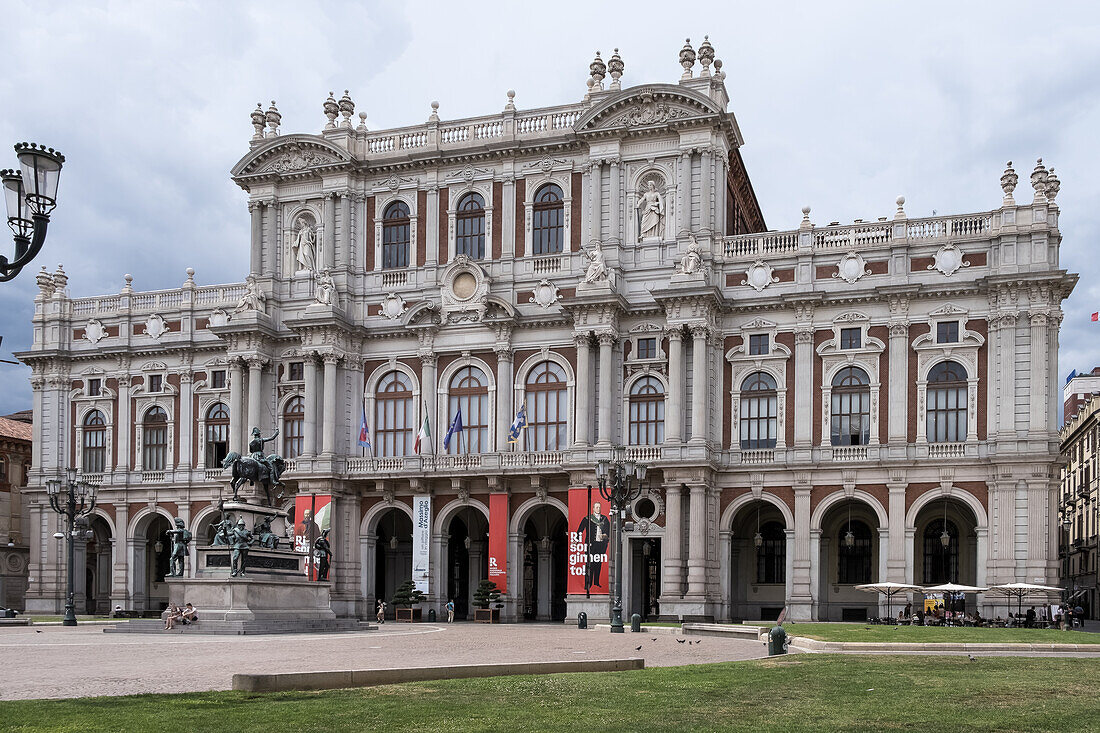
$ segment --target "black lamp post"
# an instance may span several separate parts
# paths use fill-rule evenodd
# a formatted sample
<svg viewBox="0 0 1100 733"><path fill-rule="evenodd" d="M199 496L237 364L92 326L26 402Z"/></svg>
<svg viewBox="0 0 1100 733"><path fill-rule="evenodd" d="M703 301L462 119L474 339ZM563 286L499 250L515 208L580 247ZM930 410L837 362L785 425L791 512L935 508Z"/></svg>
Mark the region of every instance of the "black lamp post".
<svg viewBox="0 0 1100 733"><path fill-rule="evenodd" d="M61 478L46 480L46 487L51 506L54 511L65 518L67 546L67 600L62 625L67 626L77 626L74 605L74 544L76 519L89 515L95 509L97 485L78 479L76 468L67 468L64 482ZM66 484L66 492L62 493L62 483Z"/></svg>
<svg viewBox="0 0 1100 733"><path fill-rule="evenodd" d="M0 283L14 279L26 264L33 260L44 244L50 215L55 206L60 172L65 159L60 152L31 143L24 142L14 146L21 170L0 170L0 179L4 190L9 226L14 233L15 255L11 261L4 255L0 255Z"/></svg>
<svg viewBox="0 0 1100 733"><path fill-rule="evenodd" d="M648 467L631 459L625 459L625 449L621 447L615 449L615 460L601 459L597 462L596 473L600 494L609 503L612 514L612 543L613 551L610 558L613 576L610 603L610 633L623 633L622 604L622 520L626 507L640 495Z"/></svg>

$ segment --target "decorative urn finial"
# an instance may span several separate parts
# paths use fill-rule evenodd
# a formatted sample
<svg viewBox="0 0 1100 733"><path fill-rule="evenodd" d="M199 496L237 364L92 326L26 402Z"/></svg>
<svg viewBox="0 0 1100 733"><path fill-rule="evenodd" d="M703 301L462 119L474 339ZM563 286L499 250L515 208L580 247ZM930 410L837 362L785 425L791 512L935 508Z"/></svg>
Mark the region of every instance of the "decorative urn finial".
<svg viewBox="0 0 1100 733"><path fill-rule="evenodd" d="M40 271L36 276L36 282L40 290L40 293L43 298L47 298L53 293L55 286L53 278L47 271L44 264Z"/></svg>
<svg viewBox="0 0 1100 733"><path fill-rule="evenodd" d="M702 67L701 76L711 76L710 67L715 58L715 50L709 41L709 36L705 36L704 41L701 45L698 51L698 59Z"/></svg>
<svg viewBox="0 0 1100 733"><path fill-rule="evenodd" d="M1049 176L1047 169L1042 162L1042 158L1038 158L1036 165L1030 177L1032 186L1035 192L1034 201L1039 202L1046 202L1047 184Z"/></svg>
<svg viewBox="0 0 1100 733"><path fill-rule="evenodd" d="M344 95L340 99L338 103L341 115L343 119L340 127L351 128L351 119L355 110L355 105L350 96L349 90L345 89Z"/></svg>
<svg viewBox="0 0 1100 733"><path fill-rule="evenodd" d="M251 112L251 122L254 128L254 133L253 138L254 140L263 138L263 132L265 124L265 115L262 106L258 101L256 109Z"/></svg>
<svg viewBox="0 0 1100 733"><path fill-rule="evenodd" d="M1060 179L1055 175L1055 170L1052 166L1049 170L1049 176L1047 180L1047 185L1046 196L1049 202L1054 203L1057 195L1060 190Z"/></svg>
<svg viewBox="0 0 1100 733"><path fill-rule="evenodd" d="M440 119L438 113L439 106L440 106L438 101L431 101L431 108L432 109L428 122L438 122Z"/></svg>
<svg viewBox="0 0 1100 733"><path fill-rule="evenodd" d="M621 88L620 83L620 79L624 70L625 65L616 48L615 48L612 56L609 60L607 66L610 75L612 79L610 86L610 90L618 90Z"/></svg>
<svg viewBox="0 0 1100 733"><path fill-rule="evenodd" d="M335 121L339 113L339 107L331 90L330 94L323 104L323 110L325 115L328 120L324 127L327 130L336 128Z"/></svg>
<svg viewBox="0 0 1100 733"><path fill-rule="evenodd" d="M696 54L691 45L690 38L686 38L684 47L679 51L679 61L684 70L682 79L690 79L693 75L692 69L696 60Z"/></svg>
<svg viewBox="0 0 1100 733"><path fill-rule="evenodd" d="M366 132L368 129L366 124L367 114L368 113L360 111L358 115L360 122L356 129L360 132Z"/></svg>
<svg viewBox="0 0 1100 733"><path fill-rule="evenodd" d="M505 107L505 111L514 111L516 108L514 102L515 94L516 94L514 90L508 89L506 95L508 100Z"/></svg>
<svg viewBox="0 0 1100 733"><path fill-rule="evenodd" d="M1012 161L1008 161L1005 170L1000 179L1001 186L1004 193L1004 204L1014 204L1013 193L1017 185L1019 178L1012 165Z"/></svg>
<svg viewBox="0 0 1100 733"><path fill-rule="evenodd" d="M271 105L266 112L265 116L268 127L268 136L277 136L279 133L279 128L281 121L281 115L277 108L275 100L272 100Z"/></svg>
<svg viewBox="0 0 1100 733"><path fill-rule="evenodd" d="M593 86L603 90L603 80L606 76L607 66L601 58L599 50L597 51L594 59L590 66L591 75L594 82Z"/></svg>

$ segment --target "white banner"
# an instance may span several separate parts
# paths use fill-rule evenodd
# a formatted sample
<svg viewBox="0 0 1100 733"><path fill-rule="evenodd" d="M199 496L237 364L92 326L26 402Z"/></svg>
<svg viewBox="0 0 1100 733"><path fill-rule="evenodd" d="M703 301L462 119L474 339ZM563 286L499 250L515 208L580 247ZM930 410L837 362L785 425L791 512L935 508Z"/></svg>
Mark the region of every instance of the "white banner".
<svg viewBox="0 0 1100 733"><path fill-rule="evenodd" d="M419 590L425 594L429 593L429 558L431 535L431 496L418 494L413 496L413 530L412 579Z"/></svg>

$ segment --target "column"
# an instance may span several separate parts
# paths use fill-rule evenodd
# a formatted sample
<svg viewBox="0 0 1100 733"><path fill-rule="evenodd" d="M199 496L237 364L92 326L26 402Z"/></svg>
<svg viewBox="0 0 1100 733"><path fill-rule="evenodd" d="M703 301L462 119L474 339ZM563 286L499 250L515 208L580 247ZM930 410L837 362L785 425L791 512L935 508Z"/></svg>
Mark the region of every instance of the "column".
<svg viewBox="0 0 1100 733"><path fill-rule="evenodd" d="M590 176L590 202L587 208L590 213L590 240L600 241L602 233L602 195L601 191L602 163L595 161L589 165Z"/></svg>
<svg viewBox="0 0 1100 733"><path fill-rule="evenodd" d="M682 540L681 495L681 484L675 483L665 487L665 530L662 542L663 575L661 584L662 592L662 600L670 600L682 598L683 592L682 562L680 557Z"/></svg>
<svg viewBox="0 0 1100 733"><path fill-rule="evenodd" d="M437 356L433 351L421 351L418 356L421 362L421 368L422 383L421 387L422 405L417 407L424 409L431 422L430 428L433 436L433 442L439 428L436 424L437 386L436 382ZM424 415L422 414L415 427L418 431L423 422ZM434 445L426 451L422 448L422 453L432 453L435 449Z"/></svg>
<svg viewBox="0 0 1100 733"><path fill-rule="evenodd" d="M335 234L335 218L336 194L329 194L325 199L324 215L325 219L323 236L322 259L326 267L332 267L329 263L334 262Z"/></svg>
<svg viewBox="0 0 1100 733"><path fill-rule="evenodd" d="M811 487L807 482L795 486L794 529L794 540L792 570L790 617L794 620L810 621L813 613L813 573L816 563L813 559L810 524L811 515L810 504Z"/></svg>
<svg viewBox="0 0 1100 733"><path fill-rule="evenodd" d="M318 371L314 354L309 353L305 355L303 367L304 387L304 401L303 454L307 456L316 456L317 440L317 379Z"/></svg>
<svg viewBox="0 0 1100 733"><path fill-rule="evenodd" d="M537 554L537 569L539 581L537 615L538 620L551 620L551 608L550 604L552 583L551 570L551 555L549 542L545 543L539 539Z"/></svg>
<svg viewBox="0 0 1100 733"><path fill-rule="evenodd" d="M261 426L262 404L262 372L265 361L259 358L249 358L247 361L249 373L248 382L247 411L247 424L244 429L249 432L253 428Z"/></svg>
<svg viewBox="0 0 1100 733"><path fill-rule="evenodd" d="M675 327L666 331L669 339L669 398L666 410L665 439L666 443L678 443L683 441L683 407L684 391L682 333L681 328Z"/></svg>
<svg viewBox="0 0 1100 733"><path fill-rule="evenodd" d="M333 504L333 512L332 523L334 539L333 548L333 584L332 591L333 609L339 617L349 617L357 615L361 569L360 543L359 539L360 505L357 496L334 492L332 500Z"/></svg>
<svg viewBox="0 0 1100 733"><path fill-rule="evenodd" d="M620 194L619 167L619 162L616 157L610 161L609 205L610 209L610 229L609 238L614 241L621 242L622 238Z"/></svg>
<svg viewBox="0 0 1100 733"><path fill-rule="evenodd" d="M1050 431L1051 427L1047 418L1048 399L1047 390L1047 377L1049 369L1047 341L1047 324L1048 318L1045 313L1032 313L1029 320L1030 330L1030 420L1029 425L1031 433L1038 437Z"/></svg>
<svg viewBox="0 0 1100 733"><path fill-rule="evenodd" d="M889 350L888 354L889 374L888 396L887 400L888 412L888 440L891 447L904 446L907 442L907 390L909 385L908 364L908 326L904 323L893 323L889 329Z"/></svg>
<svg viewBox="0 0 1100 733"><path fill-rule="evenodd" d="M1002 356L1001 397L999 408L999 439L1005 440L1014 439L1016 435L1015 412L1016 383L1015 376L1015 337L1017 318L1015 314L1008 314L1001 318L1001 327L999 331L1001 336L1000 347L997 352Z"/></svg>
<svg viewBox="0 0 1100 733"><path fill-rule="evenodd" d="M351 228L351 199L350 192L345 191L340 194L341 232L341 240L343 244L341 252L343 261L350 264ZM325 261L325 266L331 270L336 267L335 248L331 255L327 255Z"/></svg>
<svg viewBox="0 0 1100 733"><path fill-rule="evenodd" d="M612 358L615 335L609 332L604 332L597 335L599 346L599 366L600 370L599 381L598 430L598 443L602 445L608 445L612 443L612 404L613 395L612 384L616 381L613 373Z"/></svg>
<svg viewBox="0 0 1100 733"><path fill-rule="evenodd" d="M584 447L590 445L590 434L591 422L590 411L591 399L590 388L592 383L590 339L588 333L574 335L577 352L577 365L575 423L575 447Z"/></svg>
<svg viewBox="0 0 1100 733"><path fill-rule="evenodd" d="M910 582L906 575L905 518L905 493L907 485L905 482L888 482L887 486L889 494L888 503L888 536L886 544L886 573L882 580L901 583Z"/></svg>
<svg viewBox="0 0 1100 733"><path fill-rule="evenodd" d="M513 354L509 344L499 344L495 350L497 362L497 450L502 452L508 450L508 434L514 415L513 401L514 397ZM521 441L517 450L523 450L525 447Z"/></svg>
<svg viewBox="0 0 1100 733"><path fill-rule="evenodd" d="M704 149L701 153L701 163L700 178L701 184L700 199L700 213L701 229L707 232L713 232L714 228L712 217L712 211L711 198L713 194L712 175L713 152L709 149Z"/></svg>
<svg viewBox="0 0 1100 733"><path fill-rule="evenodd" d="M432 185L427 188L425 219L425 263L432 266L438 262L439 243L441 236L445 238L449 235L445 232L441 234L439 230L439 186Z"/></svg>
<svg viewBox="0 0 1100 733"><path fill-rule="evenodd" d="M263 202L257 201L248 203L251 220L251 231L250 272L255 275L261 274L263 265L262 260Z"/></svg>
<svg viewBox="0 0 1100 733"><path fill-rule="evenodd" d="M257 274L263 276L270 276L274 274L275 269L273 265L278 242L277 237L278 226L277 221L277 209L275 201L264 202L263 214L266 224L266 237L262 234L260 262L260 268Z"/></svg>
<svg viewBox="0 0 1100 733"><path fill-rule="evenodd" d="M494 202L495 211L494 216L501 215L501 258L513 258L515 253L516 205L516 189L514 176L509 174L505 177L502 187L502 202Z"/></svg>
<svg viewBox="0 0 1100 733"><path fill-rule="evenodd" d="M230 442L230 449L242 454L246 454L247 442L243 440L242 411L242 389L243 375L240 360L233 357L229 363L229 383L230 395L229 400L230 424L229 428Z"/></svg>
<svg viewBox="0 0 1100 733"><path fill-rule="evenodd" d="M336 413L337 393L337 363L339 358L336 354L328 353L323 356L324 368L323 414L322 419L323 428L322 453L327 456L333 456L336 451L336 430L338 421Z"/></svg>
<svg viewBox="0 0 1100 733"><path fill-rule="evenodd" d="M193 462L192 455L194 421L193 410L193 376L189 367L180 376L180 405L179 412L180 418L179 427L180 433L178 467L183 470L189 470Z"/></svg>
<svg viewBox="0 0 1100 733"><path fill-rule="evenodd" d="M131 377L127 374L119 377L118 382L118 421L114 428L118 446L117 459L115 466L115 471L128 471L132 464L130 442L132 420L131 415L131 401L130 397ZM40 468L46 468L45 464Z"/></svg>
<svg viewBox="0 0 1100 733"><path fill-rule="evenodd" d="M679 232L687 232L691 230L691 214L692 206L691 183L691 161L692 155L691 151L683 151L680 156L678 189L677 193L679 216Z"/></svg>
<svg viewBox="0 0 1100 733"><path fill-rule="evenodd" d="M812 447L813 407L813 394L817 387L813 383L813 331L809 328L795 331L795 352L794 356L795 388L794 440L796 448L808 449Z"/></svg>
<svg viewBox="0 0 1100 733"><path fill-rule="evenodd" d="M706 487L702 485L690 486L688 532L689 530L688 584L687 595L700 598L705 595L706 585Z"/></svg>
<svg viewBox="0 0 1100 733"><path fill-rule="evenodd" d="M693 375L691 437L692 442L705 442L707 438L706 431L709 382L708 378L707 345L709 329L704 326L693 326L692 330L693 342Z"/></svg>
<svg viewBox="0 0 1100 733"><path fill-rule="evenodd" d="M111 538L113 557L110 599L112 607L119 605L126 609L130 609L130 600L128 592L129 560L127 553L128 545L126 539L129 532L128 527L128 505L125 501L114 504L115 520L115 535Z"/></svg>

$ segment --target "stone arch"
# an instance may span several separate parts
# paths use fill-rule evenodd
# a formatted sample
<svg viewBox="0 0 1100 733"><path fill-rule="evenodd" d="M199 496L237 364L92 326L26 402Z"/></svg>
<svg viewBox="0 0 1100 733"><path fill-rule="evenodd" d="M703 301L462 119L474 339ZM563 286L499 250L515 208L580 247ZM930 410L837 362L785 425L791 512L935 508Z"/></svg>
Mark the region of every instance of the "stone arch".
<svg viewBox="0 0 1100 733"><path fill-rule="evenodd" d="M421 384L415 370L405 362L398 360L388 361L374 369L365 379L365 395L374 395L382 378L391 372L396 371L400 372L409 378L412 385L414 397L418 397L421 392Z"/></svg>
<svg viewBox="0 0 1100 733"><path fill-rule="evenodd" d="M380 501L371 506L364 515L361 522L359 533L361 537L368 537L373 535L377 532L379 520L391 509L397 509L404 512L410 520L413 520L413 512L412 507L404 502L396 500L392 502Z"/></svg>
<svg viewBox="0 0 1100 733"><path fill-rule="evenodd" d="M987 511L978 498L971 493L955 486L951 486L945 491L930 490L925 492L916 498L906 513L905 520L905 526L907 530L915 530L917 517L922 509L928 505L945 498L956 500L970 509L974 516L976 528L983 529L987 528Z"/></svg>
<svg viewBox="0 0 1100 733"><path fill-rule="evenodd" d="M889 526L888 514L883 506L874 496L863 490L857 489L851 492L845 491L835 491L822 499L812 513L810 523L811 531L822 529L822 522L829 509L834 505L850 499L860 501L868 505L876 516L879 529L883 529Z"/></svg>
<svg viewBox="0 0 1100 733"><path fill-rule="evenodd" d="M487 506L482 502L471 497L466 501L456 498L445 505L438 510L432 529L434 536L443 536L446 532L449 522L464 508L473 508L479 511L488 524L489 518L489 511Z"/></svg>
<svg viewBox="0 0 1100 733"><path fill-rule="evenodd" d="M719 532L728 531L739 511L746 506L757 500L767 503L777 508L783 517L786 529L794 529L794 517L788 505L776 495L763 490L758 498L754 493L750 492L737 497L730 503L722 513L719 525Z"/></svg>
<svg viewBox="0 0 1100 733"><path fill-rule="evenodd" d="M174 523L174 516L161 506L158 505L154 507L147 506L138 511L131 519L129 523L129 533L126 539L133 540L141 539L142 535L146 532L151 521L154 515L159 515L167 519L170 524Z"/></svg>
<svg viewBox="0 0 1100 733"><path fill-rule="evenodd" d="M558 509L568 523L568 506L555 497L549 496L544 500L534 497L523 502L513 511L509 524L509 535L516 535L520 533L525 523L536 510L541 507L552 507Z"/></svg>

